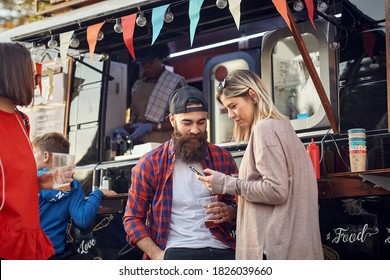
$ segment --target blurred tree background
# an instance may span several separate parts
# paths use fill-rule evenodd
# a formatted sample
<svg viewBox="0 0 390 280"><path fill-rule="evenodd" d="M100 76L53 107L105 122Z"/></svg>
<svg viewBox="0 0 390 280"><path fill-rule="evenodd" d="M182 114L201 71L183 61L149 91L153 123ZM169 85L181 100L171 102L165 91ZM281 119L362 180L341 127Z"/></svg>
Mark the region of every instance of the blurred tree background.
<svg viewBox="0 0 390 280"><path fill-rule="evenodd" d="M35 0L0 0L0 31L2 31L40 19L42 18L35 15Z"/></svg>

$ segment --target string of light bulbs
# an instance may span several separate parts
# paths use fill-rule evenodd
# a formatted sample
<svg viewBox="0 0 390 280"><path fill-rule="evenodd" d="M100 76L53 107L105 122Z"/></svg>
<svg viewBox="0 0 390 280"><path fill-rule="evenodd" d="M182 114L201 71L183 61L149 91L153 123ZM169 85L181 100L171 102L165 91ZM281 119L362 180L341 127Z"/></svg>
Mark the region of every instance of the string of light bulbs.
<svg viewBox="0 0 390 280"><path fill-rule="evenodd" d="M138 27L143 27L147 25L148 21L145 15L153 10L153 8L147 9L142 10L141 7L137 7L138 9L138 14L136 19L136 23ZM175 18L173 13L171 9L177 6L188 2L188 0L182 0L170 4L167 10L164 15L164 22L171 23ZM46 41L48 37L51 37L47 43L47 47L53 49L58 48L58 43L57 38L59 34L54 34L50 31L50 35L45 37L43 37L38 40L34 41L37 45L41 41ZM80 44L80 39L79 41L78 36L82 34L81 30L87 28L82 28L79 22L79 27L73 35L70 41L69 47L74 48L78 48ZM116 33L122 33L123 31L121 21L121 17L114 19L106 19L105 22L115 22L113 28ZM223 9L227 7L228 0L216 0L216 5L219 9ZM97 40L100 41L104 39L104 35L103 31L99 31L98 35Z"/></svg>
<svg viewBox="0 0 390 280"><path fill-rule="evenodd" d="M328 9L328 3L324 0L317 0L317 10L322 13L325 13ZM293 4L293 9L298 12L302 11L304 9L305 5L303 1L301 0L296 0Z"/></svg>
<svg viewBox="0 0 390 280"><path fill-rule="evenodd" d="M148 21L147 17L145 15L152 12L153 8L143 10L141 7L137 7L138 11L137 13L136 24L139 27L143 27L147 25ZM174 15L170 9L180 5L189 1L190 0L182 0L170 4L167 10L164 15L164 22L171 23L174 19ZM79 22L79 27L73 35L70 41L69 46L74 49L78 48L80 44L80 40L77 37L83 33L79 31L87 28L82 28ZM116 33L122 33L123 31L121 21L121 17L114 19L106 19L105 22L115 22L113 29ZM57 38L58 34L52 34L50 30L49 40L47 43L47 47L53 49L57 48L58 46ZM317 5L316 7L319 12L324 13L328 10L329 6L326 0L317 0ZM303 10L305 7L304 0L296 0L293 4L293 9L298 12ZM228 0L216 0L215 5L220 9L225 9L228 4ZM97 38L98 42L104 39L104 35L103 31L99 31ZM37 44L41 41L46 41L48 37L48 36L41 38L39 40L35 41Z"/></svg>

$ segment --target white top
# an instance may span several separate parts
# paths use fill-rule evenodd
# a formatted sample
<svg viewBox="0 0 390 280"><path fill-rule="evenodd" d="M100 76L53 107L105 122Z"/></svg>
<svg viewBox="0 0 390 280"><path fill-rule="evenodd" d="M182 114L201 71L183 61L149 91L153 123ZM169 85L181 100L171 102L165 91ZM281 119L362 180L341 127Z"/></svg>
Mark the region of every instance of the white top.
<svg viewBox="0 0 390 280"><path fill-rule="evenodd" d="M192 164L187 164L180 160L176 160L175 163L173 175L173 196L170 229L166 249L173 247L198 248L210 247L223 249L229 247L225 245L213 236L209 229L205 227L202 211L197 199L201 197L211 196L211 192L197 179L194 173L190 170L189 166L193 166L200 171L202 170L200 163Z"/></svg>

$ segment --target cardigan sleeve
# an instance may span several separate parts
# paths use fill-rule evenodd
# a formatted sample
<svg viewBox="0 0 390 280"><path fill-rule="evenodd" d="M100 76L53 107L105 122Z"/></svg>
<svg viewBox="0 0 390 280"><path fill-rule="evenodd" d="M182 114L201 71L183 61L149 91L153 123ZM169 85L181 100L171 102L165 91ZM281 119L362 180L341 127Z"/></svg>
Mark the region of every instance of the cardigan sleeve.
<svg viewBox="0 0 390 280"><path fill-rule="evenodd" d="M252 134L251 140L247 147L249 155L250 161L254 165L252 169L253 174L249 174L249 178L239 179L219 173L215 173L213 180L213 192L218 193L223 193L236 194L252 202L257 202L275 205L283 203L287 199L289 184L288 182L289 178L287 170L287 161L281 145L276 136L270 131L265 132L264 128L260 128L260 126L256 126Z"/></svg>

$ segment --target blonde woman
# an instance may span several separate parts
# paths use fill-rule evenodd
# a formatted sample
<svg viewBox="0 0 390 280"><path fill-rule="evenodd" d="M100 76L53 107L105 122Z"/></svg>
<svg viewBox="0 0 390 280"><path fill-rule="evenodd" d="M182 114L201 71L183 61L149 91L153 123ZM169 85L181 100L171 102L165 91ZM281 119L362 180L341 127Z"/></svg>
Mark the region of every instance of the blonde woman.
<svg viewBox="0 0 390 280"><path fill-rule="evenodd" d="M252 72L245 70L237 70L229 75L218 87L217 99L223 106L227 108L229 117L235 122L233 137L238 142L249 141L240 166L239 178L235 178L210 169L204 169L205 176L198 176L199 180L203 183L214 193L238 195L236 259L323 259L323 255L319 225L317 182L311 161L301 141L296 134L287 117L281 114L274 105L260 77Z"/></svg>

